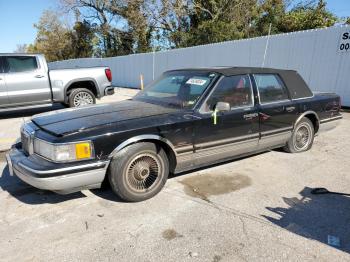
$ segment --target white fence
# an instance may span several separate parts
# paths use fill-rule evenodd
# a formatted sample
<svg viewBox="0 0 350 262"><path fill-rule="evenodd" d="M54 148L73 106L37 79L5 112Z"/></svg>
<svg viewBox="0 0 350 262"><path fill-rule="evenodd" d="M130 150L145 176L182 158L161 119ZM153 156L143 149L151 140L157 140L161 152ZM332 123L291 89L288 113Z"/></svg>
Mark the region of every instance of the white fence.
<svg viewBox="0 0 350 262"><path fill-rule="evenodd" d="M271 36L266 54L265 67L292 69L296 70L302 75L313 91L329 91L338 93L342 98L343 105L350 106L350 26L338 26L329 28L296 32ZM218 43L188 48L151 53L108 58L88 58L62 61L50 63L50 69L61 68L104 66L109 66L113 74L113 84L117 86L140 87L140 74L144 74L145 84L147 84L166 70L190 67L225 66L251 66L258 67L262 66L264 54L268 37L256 38ZM348 32L349 39L345 36Z"/></svg>

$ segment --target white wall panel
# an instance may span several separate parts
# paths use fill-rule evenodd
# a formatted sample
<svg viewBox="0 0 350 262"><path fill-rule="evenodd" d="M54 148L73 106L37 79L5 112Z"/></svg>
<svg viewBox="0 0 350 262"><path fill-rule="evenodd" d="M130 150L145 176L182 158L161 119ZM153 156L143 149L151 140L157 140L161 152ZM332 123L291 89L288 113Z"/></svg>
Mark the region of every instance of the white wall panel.
<svg viewBox="0 0 350 262"><path fill-rule="evenodd" d="M227 66L262 66L267 37L239 40L180 49L151 53L109 58L87 58L54 62L49 65L51 69L100 66L109 66L113 74L113 84L117 86L134 87L140 87L140 74L144 75L145 84L151 83L153 76L153 60L154 62L154 74L156 78L163 72L167 70L190 67ZM271 36L266 54L265 67L271 67L297 70L314 91L326 91L335 92L342 96L343 105L350 106L350 50L346 52L339 52L338 49L341 36L344 32L350 32L350 26L339 26L330 28L304 31Z"/></svg>

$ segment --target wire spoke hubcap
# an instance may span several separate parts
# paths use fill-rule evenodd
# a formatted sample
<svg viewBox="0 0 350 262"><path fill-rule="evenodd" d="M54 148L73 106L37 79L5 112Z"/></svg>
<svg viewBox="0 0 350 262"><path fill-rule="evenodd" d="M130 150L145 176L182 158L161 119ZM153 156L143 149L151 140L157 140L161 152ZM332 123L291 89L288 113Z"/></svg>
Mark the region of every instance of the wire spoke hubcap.
<svg viewBox="0 0 350 262"><path fill-rule="evenodd" d="M91 104L93 104L93 98L89 93L85 92L79 92L79 93L75 95L74 100L74 106L78 107L81 106Z"/></svg>
<svg viewBox="0 0 350 262"><path fill-rule="evenodd" d="M127 182L131 188L135 191L139 192L143 192L147 191L151 189L155 186L156 182L161 176L161 165L159 161L156 157L151 154L143 154L137 156L132 160L128 166L127 171Z"/></svg>
<svg viewBox="0 0 350 262"><path fill-rule="evenodd" d="M295 139L295 145L298 150L302 150L306 148L309 145L311 137L311 132L310 127L306 125L301 125L296 132Z"/></svg>

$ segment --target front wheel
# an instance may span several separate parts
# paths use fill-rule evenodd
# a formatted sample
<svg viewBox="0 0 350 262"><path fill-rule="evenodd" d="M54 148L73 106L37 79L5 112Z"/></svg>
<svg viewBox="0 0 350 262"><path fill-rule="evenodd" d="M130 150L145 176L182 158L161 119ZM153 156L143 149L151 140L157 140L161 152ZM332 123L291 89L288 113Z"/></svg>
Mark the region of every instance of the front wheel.
<svg viewBox="0 0 350 262"><path fill-rule="evenodd" d="M287 152L294 153L298 153L303 152L308 150L312 147L314 139L314 133L315 133L313 124L312 123L309 119L304 117L297 124L293 132L292 136L287 143L283 149Z"/></svg>
<svg viewBox="0 0 350 262"><path fill-rule="evenodd" d="M159 146L155 144L147 142L142 142L131 145L123 149L113 158L109 167L108 177L112 190L122 199L126 201L133 202L143 201L152 197L159 193L165 184L169 173L169 163L168 158L164 150Z"/></svg>
<svg viewBox="0 0 350 262"><path fill-rule="evenodd" d="M85 88L79 88L72 90L72 91L69 96L68 103L69 101L69 107L78 107L91 104L95 104L96 102L96 98L94 94L89 90Z"/></svg>

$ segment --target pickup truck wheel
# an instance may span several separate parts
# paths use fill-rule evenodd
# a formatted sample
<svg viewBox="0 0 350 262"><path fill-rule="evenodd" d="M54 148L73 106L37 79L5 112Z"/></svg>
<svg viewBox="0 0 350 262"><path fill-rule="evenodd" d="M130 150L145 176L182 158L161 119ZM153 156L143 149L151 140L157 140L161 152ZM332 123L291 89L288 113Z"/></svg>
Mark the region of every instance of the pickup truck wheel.
<svg viewBox="0 0 350 262"><path fill-rule="evenodd" d="M169 163L168 158L164 150L155 144L147 142L142 142L131 145L123 149L113 158L109 167L108 177L112 190L122 199L129 202L136 202L148 199L159 193L165 184L169 173Z"/></svg>
<svg viewBox="0 0 350 262"><path fill-rule="evenodd" d="M302 118L300 122L298 122L293 132L292 136L289 140L284 148L286 152L294 153L298 153L303 152L308 150L312 147L314 139L314 127L311 121L307 118Z"/></svg>
<svg viewBox="0 0 350 262"><path fill-rule="evenodd" d="M96 98L94 94L89 90L84 88L79 88L72 90L72 91L69 95L69 106L72 107L78 107L91 104L95 104L96 102Z"/></svg>

